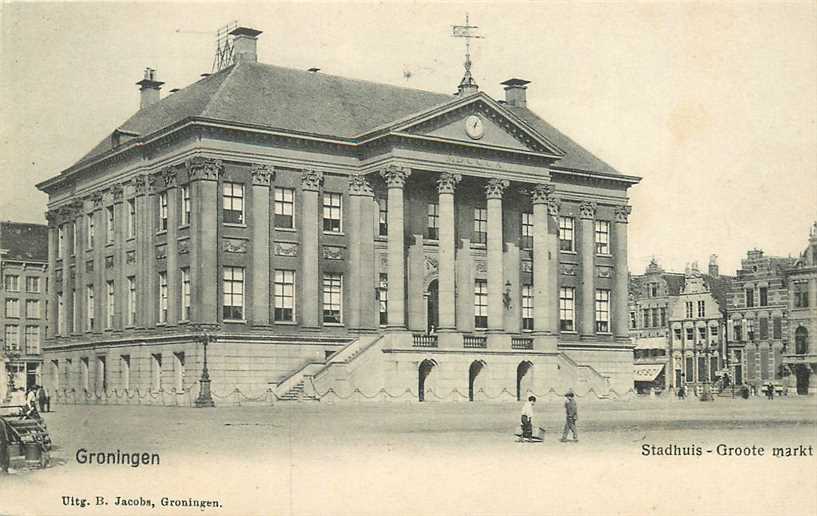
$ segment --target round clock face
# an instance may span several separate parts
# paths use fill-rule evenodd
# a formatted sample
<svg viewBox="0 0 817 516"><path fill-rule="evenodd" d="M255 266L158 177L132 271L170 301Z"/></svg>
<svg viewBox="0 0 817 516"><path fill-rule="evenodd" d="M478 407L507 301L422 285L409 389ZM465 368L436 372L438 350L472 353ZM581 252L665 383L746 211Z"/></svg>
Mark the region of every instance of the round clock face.
<svg viewBox="0 0 817 516"><path fill-rule="evenodd" d="M480 139L484 134L484 126L482 121L480 117L476 115L469 115L465 120L465 130L467 135L473 139Z"/></svg>

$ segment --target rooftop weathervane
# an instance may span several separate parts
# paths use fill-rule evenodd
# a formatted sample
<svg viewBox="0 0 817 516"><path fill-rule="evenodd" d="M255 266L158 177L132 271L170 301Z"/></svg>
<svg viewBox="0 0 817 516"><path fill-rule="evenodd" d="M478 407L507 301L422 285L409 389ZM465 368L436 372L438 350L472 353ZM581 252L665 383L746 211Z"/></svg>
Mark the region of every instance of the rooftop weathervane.
<svg viewBox="0 0 817 516"><path fill-rule="evenodd" d="M477 33L478 26L473 26L469 24L469 17L466 12L465 25L452 25L452 37L459 38L465 38L466 43L465 64L464 62L465 73L458 87L458 91L459 95L476 93L478 86L471 75L470 44L470 39L481 39L485 38Z"/></svg>

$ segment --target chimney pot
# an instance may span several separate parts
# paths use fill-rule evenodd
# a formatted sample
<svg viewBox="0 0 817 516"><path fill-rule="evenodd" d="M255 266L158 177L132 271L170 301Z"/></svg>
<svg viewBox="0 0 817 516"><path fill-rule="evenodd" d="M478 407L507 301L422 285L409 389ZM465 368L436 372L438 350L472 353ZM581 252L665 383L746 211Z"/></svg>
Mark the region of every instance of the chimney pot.
<svg viewBox="0 0 817 516"><path fill-rule="evenodd" d="M263 32L258 30L246 27L239 27L229 32L233 37L233 46L234 60L236 63L247 62L257 62L257 37Z"/></svg>
<svg viewBox="0 0 817 516"><path fill-rule="evenodd" d="M512 78L501 83L504 87L507 104L518 107L526 107L526 94L527 84L531 83L529 81L517 78Z"/></svg>
<svg viewBox="0 0 817 516"><path fill-rule="evenodd" d="M148 67L144 71L144 78L140 81L136 83L140 88L140 109L143 109L148 106L154 104L160 100L160 91L161 87L164 83L157 80L156 70Z"/></svg>

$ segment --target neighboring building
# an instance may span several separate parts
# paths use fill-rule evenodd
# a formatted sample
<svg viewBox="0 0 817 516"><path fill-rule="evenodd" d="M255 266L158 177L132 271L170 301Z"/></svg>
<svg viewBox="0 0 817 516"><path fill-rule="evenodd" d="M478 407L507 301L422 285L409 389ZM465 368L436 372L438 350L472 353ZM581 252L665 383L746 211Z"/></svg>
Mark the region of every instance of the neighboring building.
<svg viewBox="0 0 817 516"><path fill-rule="evenodd" d="M0 305L0 322L2 345L0 362L4 365L0 381L0 400L5 399L10 388L28 387L41 383L42 343L47 332L48 290L47 266L48 262L48 229L45 225L8 222L0 222Z"/></svg>
<svg viewBox="0 0 817 516"><path fill-rule="evenodd" d="M810 230L807 247L791 268L785 270L786 284L788 288L789 304L786 346L783 356L783 363L787 370L783 372L788 374L788 386L798 394L817 394L817 347L814 340L817 335L817 221Z"/></svg>
<svg viewBox="0 0 817 516"><path fill-rule="evenodd" d="M743 260L729 291L727 299L728 320L727 324L730 376L736 385L747 384L759 393L764 385L770 383L781 384L786 371L782 364L782 355L787 346L790 322L787 317L789 310L789 290L786 280L786 271L794 265L795 259L766 256L761 249L747 251L747 257Z"/></svg>
<svg viewBox="0 0 817 516"><path fill-rule="evenodd" d="M620 174L526 108L527 80L505 80L506 100L498 101L479 91L467 68L457 95L439 94L256 63L256 30L240 27L233 32L237 63L159 100L160 83L151 69L140 83L143 107L80 161L37 187L49 195L51 314L54 319L46 348L48 368L45 379L59 400L83 401L105 396L110 403L137 397L145 403L190 404L197 394L203 363L202 324L215 336L206 355L214 392L230 399L309 396L421 399L488 399L560 392L567 387L601 396L623 394L632 389L632 352L627 325L627 190L640 179Z"/></svg>

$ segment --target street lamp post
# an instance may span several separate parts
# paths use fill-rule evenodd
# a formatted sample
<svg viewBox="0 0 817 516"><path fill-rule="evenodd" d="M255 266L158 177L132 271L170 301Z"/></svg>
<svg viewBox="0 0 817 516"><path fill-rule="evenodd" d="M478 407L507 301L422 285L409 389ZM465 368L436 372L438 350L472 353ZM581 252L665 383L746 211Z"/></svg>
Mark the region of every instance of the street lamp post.
<svg viewBox="0 0 817 516"><path fill-rule="evenodd" d="M195 408L215 407L211 392L211 381L209 375L207 364L208 354L208 344L215 341L216 337L211 332L211 330L218 330L218 325L193 325L192 328L200 333L198 339L203 345L203 367L201 377L199 381L200 387L198 396L194 403Z"/></svg>

